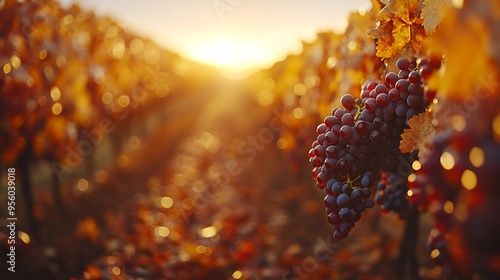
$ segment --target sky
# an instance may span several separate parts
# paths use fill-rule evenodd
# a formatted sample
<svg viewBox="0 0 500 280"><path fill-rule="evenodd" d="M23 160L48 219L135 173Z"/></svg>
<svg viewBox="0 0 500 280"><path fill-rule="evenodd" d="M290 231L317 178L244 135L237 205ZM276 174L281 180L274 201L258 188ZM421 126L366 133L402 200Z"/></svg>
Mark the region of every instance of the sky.
<svg viewBox="0 0 500 280"><path fill-rule="evenodd" d="M329 30L343 31L347 23L347 18L350 12L362 9L367 10L371 7L370 0L317 0L313 1L299 0L138 0L59 0L63 6L76 3L87 9L91 9L99 15L111 16L125 25L127 29L152 39L163 47L178 53L185 58L217 66L224 71L237 74L251 71L257 68L268 67L275 62L283 59L287 54L300 52L303 40L308 42L313 40L317 32Z"/></svg>

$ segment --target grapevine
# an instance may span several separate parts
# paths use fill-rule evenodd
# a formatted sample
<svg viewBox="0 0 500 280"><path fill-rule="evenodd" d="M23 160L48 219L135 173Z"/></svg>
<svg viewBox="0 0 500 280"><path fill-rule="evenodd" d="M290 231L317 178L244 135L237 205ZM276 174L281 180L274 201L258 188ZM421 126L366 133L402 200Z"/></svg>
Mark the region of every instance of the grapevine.
<svg viewBox="0 0 500 280"><path fill-rule="evenodd" d="M324 202L329 223L335 227L334 236L338 241L346 238L365 210L374 206L372 195L374 185L377 185L375 200L386 211L397 211L402 218L407 215L409 206L406 196L408 189L405 176L397 174L398 158L405 158L398 149L402 132L407 126L407 122L414 116L424 111L430 103L430 92L424 90L424 80L441 67L439 59L431 65L426 58L410 61L405 58L397 60L398 73L388 72L382 82L369 81L365 82L357 99L351 94L344 94L340 100L343 108L335 108L317 128L318 137L313 143L309 155L317 187L324 190L325 194Z"/></svg>

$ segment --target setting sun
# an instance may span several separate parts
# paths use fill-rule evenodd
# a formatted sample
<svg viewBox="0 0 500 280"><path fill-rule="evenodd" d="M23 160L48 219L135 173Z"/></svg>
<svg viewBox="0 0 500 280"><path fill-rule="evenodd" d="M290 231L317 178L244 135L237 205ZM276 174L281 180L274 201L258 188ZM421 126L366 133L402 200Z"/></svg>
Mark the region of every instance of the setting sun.
<svg viewBox="0 0 500 280"><path fill-rule="evenodd" d="M266 52L264 48L259 46L254 43L250 43L225 39L215 39L215 40L204 42L197 44L193 44L187 52L189 57L197 61L228 69L241 70L252 68L264 65L270 63L273 59L271 55Z"/></svg>

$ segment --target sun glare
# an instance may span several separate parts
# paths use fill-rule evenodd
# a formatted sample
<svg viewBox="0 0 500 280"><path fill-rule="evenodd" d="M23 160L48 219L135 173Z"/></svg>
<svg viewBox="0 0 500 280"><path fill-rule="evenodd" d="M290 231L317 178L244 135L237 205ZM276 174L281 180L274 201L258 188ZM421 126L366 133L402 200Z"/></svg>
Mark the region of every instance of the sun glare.
<svg viewBox="0 0 500 280"><path fill-rule="evenodd" d="M249 43L224 39L217 39L214 40L192 45L188 51L189 56L193 59L200 62L220 67L225 69L232 70L241 71L257 67L262 67L274 60L265 49L253 43Z"/></svg>

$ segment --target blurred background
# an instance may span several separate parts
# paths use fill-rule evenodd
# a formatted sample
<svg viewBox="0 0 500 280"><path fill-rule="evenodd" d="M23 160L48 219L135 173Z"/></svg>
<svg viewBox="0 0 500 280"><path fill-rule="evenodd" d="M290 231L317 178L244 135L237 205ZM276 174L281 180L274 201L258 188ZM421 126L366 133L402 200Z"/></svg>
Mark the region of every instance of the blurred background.
<svg viewBox="0 0 500 280"><path fill-rule="evenodd" d="M350 236L350 242L338 243L332 240L332 230L324 214L323 193L315 187L307 154L316 136L315 128L337 103L338 96L348 92L357 94L363 80L380 78L384 67L376 55L375 42L366 36L366 31L376 26L375 16L383 4L377 1L360 0L354 1L180 1L164 0L136 1L0 0L0 140L2 177L7 177L7 168L15 168L17 233L16 252L17 271L14 279L394 279L392 262L397 256L403 225L395 216L380 217L379 211L368 211ZM2 187L0 198L2 223L0 235L2 258L8 252L7 203L6 188ZM429 279L438 278L442 271L424 258L420 262L422 271ZM7 267L1 261L2 280Z"/></svg>

